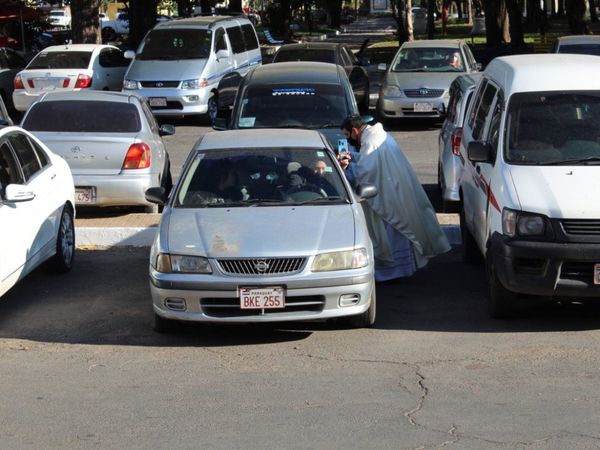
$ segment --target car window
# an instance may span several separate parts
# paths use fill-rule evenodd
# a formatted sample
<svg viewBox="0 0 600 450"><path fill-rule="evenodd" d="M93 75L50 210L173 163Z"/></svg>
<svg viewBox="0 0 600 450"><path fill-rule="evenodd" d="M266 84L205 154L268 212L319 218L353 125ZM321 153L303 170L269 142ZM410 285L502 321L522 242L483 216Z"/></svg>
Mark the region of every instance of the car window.
<svg viewBox="0 0 600 450"><path fill-rule="evenodd" d="M497 91L497 89L489 82L483 94L481 102L475 114L474 119L472 132L472 136L473 140L478 140L482 137L487 117L491 107L493 101Z"/></svg>
<svg viewBox="0 0 600 450"><path fill-rule="evenodd" d="M215 53L221 50L227 50L227 46L225 38L225 32L223 28L218 28L215 33L214 41L215 43Z"/></svg>
<svg viewBox="0 0 600 450"><path fill-rule="evenodd" d="M355 55L349 48L344 46L343 48L347 54L351 65L358 65L358 60Z"/></svg>
<svg viewBox="0 0 600 450"><path fill-rule="evenodd" d="M28 137L29 142L30 144L33 148L37 156L41 166L43 168L49 165L49 162L48 157L45 151L40 147L38 143L34 140Z"/></svg>
<svg viewBox="0 0 600 450"><path fill-rule="evenodd" d="M282 48L276 54L272 62L282 62L305 61L335 63L335 54L333 50L323 49L293 48L286 49Z"/></svg>
<svg viewBox="0 0 600 450"><path fill-rule="evenodd" d="M488 136L486 140L490 145L492 153L492 164L495 162L498 149L498 145L500 134L500 127L502 112L503 97L501 91L497 95L490 122L490 126L488 132Z"/></svg>
<svg viewBox="0 0 600 450"><path fill-rule="evenodd" d="M24 68L27 64L25 60L19 55L14 52L7 49L6 48L5 53L8 63L8 67L11 69L20 69Z"/></svg>
<svg viewBox="0 0 600 450"><path fill-rule="evenodd" d="M138 49L136 58L142 60L170 60L193 59L204 59L209 56L211 41L211 37L206 30L196 29L171 28L169 29L154 29L150 31Z"/></svg>
<svg viewBox="0 0 600 450"><path fill-rule="evenodd" d="M463 45L462 47L467 63L468 67L474 69L475 67L476 62L468 45Z"/></svg>
<svg viewBox="0 0 600 450"><path fill-rule="evenodd" d="M246 50L253 50L259 48L259 43L257 39L256 34L251 24L246 24L241 27Z"/></svg>
<svg viewBox="0 0 600 450"><path fill-rule="evenodd" d="M102 67L109 68L107 67L112 67L112 62L110 57L110 53L109 49L102 49L99 56L99 63Z"/></svg>
<svg viewBox="0 0 600 450"><path fill-rule="evenodd" d="M5 141L0 144L0 197L4 199L5 188L10 184L22 184L23 180L19 166L9 145Z"/></svg>
<svg viewBox="0 0 600 450"><path fill-rule="evenodd" d="M558 52L559 53L591 55L600 56L600 44L578 44L564 45L564 44L559 47Z"/></svg>
<svg viewBox="0 0 600 450"><path fill-rule="evenodd" d="M323 148L295 148L278 148L224 149L199 151L182 175L182 181L175 198L175 207L187 207L191 208L235 206L244 207L261 203L270 206L296 204L300 202L318 202L325 199L324 204L349 203L350 199L335 162L329 152Z"/></svg>
<svg viewBox="0 0 600 450"><path fill-rule="evenodd" d="M403 48L399 51L392 64L392 72L465 72L465 64L458 48L409 47Z"/></svg>
<svg viewBox="0 0 600 450"><path fill-rule="evenodd" d="M240 104L240 111L237 126L241 128L291 127L320 128L326 126L339 128L339 125L345 117L352 113L342 85L326 84L304 84L296 85L250 86L243 91Z"/></svg>
<svg viewBox="0 0 600 450"><path fill-rule="evenodd" d="M87 69L89 65L92 54L90 51L56 51L46 52L42 51L28 64L27 69Z"/></svg>
<svg viewBox="0 0 600 450"><path fill-rule="evenodd" d="M475 114L480 103L484 91L487 86L488 82L484 78L477 89L475 96L473 100L472 105L469 109L469 117L467 123L468 127L472 129L474 124Z"/></svg>
<svg viewBox="0 0 600 450"><path fill-rule="evenodd" d="M130 61L124 57L124 55L122 51L117 49L111 48L109 51L110 59L111 63L111 67L126 67L129 65Z"/></svg>
<svg viewBox="0 0 600 450"><path fill-rule="evenodd" d="M27 137L21 133L11 133L8 138L16 154L22 169L25 181L29 181L41 168L41 165L36 154Z"/></svg>
<svg viewBox="0 0 600 450"><path fill-rule="evenodd" d="M0 69L8 69L8 61L5 55L1 51L0 53Z"/></svg>
<svg viewBox="0 0 600 450"><path fill-rule="evenodd" d="M139 132L141 128L141 122L137 108L134 104L106 101L94 101L80 100L60 101L39 102L32 105L23 122L22 127L29 131L66 132L129 133ZM95 120L89 120L91 116Z"/></svg>
<svg viewBox="0 0 600 450"><path fill-rule="evenodd" d="M345 67L351 66L352 64L350 59L345 49L341 47L340 51L341 65Z"/></svg>
<svg viewBox="0 0 600 450"><path fill-rule="evenodd" d="M156 120L153 114L152 113L147 101L142 101L141 104L142 109L148 123L153 133L158 135L159 131L159 128Z"/></svg>
<svg viewBox="0 0 600 450"><path fill-rule="evenodd" d="M245 46L241 29L239 26L233 26L227 28L227 32L234 54L237 54L245 52Z"/></svg>

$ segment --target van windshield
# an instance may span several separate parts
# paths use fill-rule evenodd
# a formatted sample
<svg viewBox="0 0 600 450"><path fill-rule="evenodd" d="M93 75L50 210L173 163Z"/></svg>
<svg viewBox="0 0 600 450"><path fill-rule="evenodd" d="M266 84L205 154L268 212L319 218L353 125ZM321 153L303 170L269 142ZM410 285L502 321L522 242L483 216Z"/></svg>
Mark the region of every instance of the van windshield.
<svg viewBox="0 0 600 450"><path fill-rule="evenodd" d="M505 158L507 162L515 164L556 165L600 164L600 91L570 92L554 92L514 94L509 103L505 139Z"/></svg>
<svg viewBox="0 0 600 450"><path fill-rule="evenodd" d="M198 29L182 29L174 28L172 29L156 29L151 31L146 37L140 46L137 52L137 59L142 60L168 60L191 59L206 59L209 55L211 40L211 35L206 30Z"/></svg>

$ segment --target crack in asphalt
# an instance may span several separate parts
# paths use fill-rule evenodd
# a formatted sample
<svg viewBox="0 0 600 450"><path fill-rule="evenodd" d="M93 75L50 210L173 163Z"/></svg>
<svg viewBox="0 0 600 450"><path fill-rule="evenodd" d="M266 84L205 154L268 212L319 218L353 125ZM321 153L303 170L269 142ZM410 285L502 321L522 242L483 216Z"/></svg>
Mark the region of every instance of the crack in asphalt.
<svg viewBox="0 0 600 450"><path fill-rule="evenodd" d="M424 385L425 378L420 372L420 368L418 365L415 374L419 379L417 383L420 389L421 393L418 401L416 406L412 409L404 412L404 415L412 426L419 426L414 416L417 413L421 410L430 390Z"/></svg>

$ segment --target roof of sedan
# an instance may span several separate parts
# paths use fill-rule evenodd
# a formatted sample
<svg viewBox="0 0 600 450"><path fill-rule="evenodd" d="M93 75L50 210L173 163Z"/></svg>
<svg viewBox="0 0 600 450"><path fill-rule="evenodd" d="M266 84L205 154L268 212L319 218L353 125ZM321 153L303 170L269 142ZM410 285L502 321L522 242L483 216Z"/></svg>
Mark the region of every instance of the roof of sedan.
<svg viewBox="0 0 600 450"><path fill-rule="evenodd" d="M293 129L249 129L247 130L233 130L213 132L208 133L195 145L195 149L257 148L258 147L291 147L322 148L326 145L322 136L319 132L313 130Z"/></svg>
<svg viewBox="0 0 600 450"><path fill-rule="evenodd" d="M413 41L409 41L402 44L402 48L458 48L461 42L464 42L460 40L417 40Z"/></svg>
<svg viewBox="0 0 600 450"><path fill-rule="evenodd" d="M106 47L115 48L114 46L101 44L67 44L65 45L52 46L42 49L40 53L60 51L89 51L91 52L98 48L102 48Z"/></svg>
<svg viewBox="0 0 600 450"><path fill-rule="evenodd" d="M249 80L248 84L265 84L269 85L274 84L299 83L308 83L340 84L340 68L334 64L318 62L303 62L284 62L259 66L252 71Z"/></svg>
<svg viewBox="0 0 600 450"><path fill-rule="evenodd" d="M137 97L135 94L111 91L88 90L88 91L80 90L82 91L52 92L44 94L38 101L76 101L105 101L125 103L129 103L131 97Z"/></svg>
<svg viewBox="0 0 600 450"><path fill-rule="evenodd" d="M286 50L305 49L317 49L330 50L334 50L343 44L339 43L329 42L303 42L305 43L288 44L282 45L279 50L280 51Z"/></svg>

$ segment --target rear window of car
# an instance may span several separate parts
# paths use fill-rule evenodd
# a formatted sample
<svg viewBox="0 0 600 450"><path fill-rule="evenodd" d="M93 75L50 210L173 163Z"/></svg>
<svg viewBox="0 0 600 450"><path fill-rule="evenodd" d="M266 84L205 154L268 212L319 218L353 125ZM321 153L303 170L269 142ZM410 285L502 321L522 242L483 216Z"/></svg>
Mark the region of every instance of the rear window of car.
<svg viewBox="0 0 600 450"><path fill-rule="evenodd" d="M572 45L561 45L559 48L558 53L591 55L600 56L600 44L574 44Z"/></svg>
<svg viewBox="0 0 600 450"><path fill-rule="evenodd" d="M86 132L109 133L133 133L141 131L141 120L136 106L128 103L97 101L69 100L71 101L54 101L40 102L33 105L25 118L22 127L33 132Z"/></svg>
<svg viewBox="0 0 600 450"><path fill-rule="evenodd" d="M40 52L30 63L26 69L87 69L89 65L92 53L88 51L54 51L50 52Z"/></svg>
<svg viewBox="0 0 600 450"><path fill-rule="evenodd" d="M315 49L288 49L290 50L282 49L275 56L273 62L282 62L305 61L335 63L335 53L333 50Z"/></svg>

